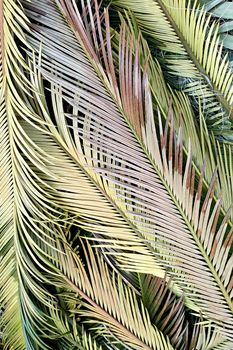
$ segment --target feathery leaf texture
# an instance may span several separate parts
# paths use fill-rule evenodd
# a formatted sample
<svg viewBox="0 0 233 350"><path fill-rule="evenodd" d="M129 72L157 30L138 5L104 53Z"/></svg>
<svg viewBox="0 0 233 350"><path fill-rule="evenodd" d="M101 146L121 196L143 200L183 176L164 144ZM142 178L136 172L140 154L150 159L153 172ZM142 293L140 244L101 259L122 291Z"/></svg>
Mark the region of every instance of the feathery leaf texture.
<svg viewBox="0 0 233 350"><path fill-rule="evenodd" d="M23 59L15 44L13 37L14 35L18 38L24 41L22 30L20 23L20 18L24 20L24 27L26 27L27 20L21 9L17 1L1 1L0 4L0 111L0 150L1 154L0 169L0 271L0 302L2 313L0 323L3 334L3 340L6 347L10 348L13 343L17 350L25 349L25 339L24 339L20 307L20 295L21 291L20 282L18 277L17 250L17 209L16 192L17 190L15 165L13 160L15 155L15 147L14 132L16 107L20 108L17 104L17 97L14 93L16 84L23 89L25 84L25 80L21 74L22 67L24 63ZM17 76L12 73L16 70Z"/></svg>
<svg viewBox="0 0 233 350"><path fill-rule="evenodd" d="M195 2L191 6L191 1L183 0L147 0L142 2L138 0L114 0L113 3L119 8L131 9L135 15L139 25L143 32L151 38L152 46L164 52L162 59L165 63L166 68L172 76L178 76L181 82L182 88L188 95L201 104L203 110L209 127L217 134L224 135L227 139L232 141L232 109L233 95L232 74L227 55L223 57L222 48L218 34L218 27L215 22L210 24L211 17Z"/></svg>
<svg viewBox="0 0 233 350"><path fill-rule="evenodd" d="M200 114L200 129L195 124L193 118L193 113L187 98L183 93L172 91L171 86L166 86L159 63L154 59L148 59L151 55L148 45L141 35L140 37L142 50L139 46L139 55L142 68L146 67L152 94L156 104L158 104L162 115L166 118L168 114L171 101L173 110L174 126L176 130L182 125L182 135L184 143L184 151L186 154L190 143L192 144L193 160L193 165L200 176L200 170L204 162L206 167L205 174L204 185L207 189L211 181L213 172L217 169L216 190L216 196L222 196L222 206L226 212L232 204L233 200L233 188L231 179L232 175L232 160L233 162L232 146L219 143L220 142L209 136L206 126L201 113ZM115 30L113 40L118 49L119 43L119 39ZM131 29L130 35L134 36L134 31L138 32L138 27L134 26L133 30ZM221 190L223 182L226 185L228 190L223 192ZM233 210L231 216L233 219Z"/></svg>
<svg viewBox="0 0 233 350"><path fill-rule="evenodd" d="M107 9L101 10L101 1L89 0L79 2L68 0L4 0L0 5L1 40L0 91L0 239L1 271L0 280L1 324L4 348L14 350L55 349L105 350L140 349L157 350L174 349L185 350L230 349L232 345L233 304L232 247L233 236L232 209L233 188L231 179L233 170L232 147L214 140L208 133L200 105L200 124L195 123L193 111L186 94L176 91L165 82L159 63L152 57L145 33L159 40L158 47L169 54L165 61L171 74L193 79L185 93L194 93L197 98L208 100L207 108L217 126L215 131L219 133L220 118L225 118L227 130L232 100L231 76L226 57L222 59L214 24L208 29L209 18L204 11L183 1L113 1L117 6L130 7L136 15L126 11L119 14L120 28L111 29L111 18ZM204 82L204 96L200 93L197 82ZM222 93L221 97L211 90L211 84ZM195 34L203 41L197 45ZM199 58L193 62L194 52Z"/></svg>
<svg viewBox="0 0 233 350"><path fill-rule="evenodd" d="M73 121L73 131L78 149L83 151L78 160L83 167L87 167L90 177L102 190L102 194L108 197L117 210L125 216L135 233L135 235L110 232L106 232L98 239L121 263L122 268L146 272L153 270L152 257L156 257L163 268L167 269L177 283L198 306L204 314L211 318L226 336L231 339L232 310L231 291L231 282L232 260L230 249L232 242L232 232L228 225L229 213L222 219L220 215L221 198L213 204L215 174L202 204L203 169L198 184L195 183L195 172L191 164L192 152L190 147L187 159L183 159L181 130L175 138L172 124L169 132L168 123L164 130L160 119L160 137L157 137L150 91L146 74L142 75L137 56L133 59L134 68L131 72L131 84L137 78L137 90L133 90L132 85L128 84L127 104L138 105L133 116L127 109L123 99L124 86L120 76L127 76L124 72L124 63L119 62L119 72L120 86L117 85L114 67L110 53L110 37L108 30L108 15L105 11L107 51L103 55L108 58L108 77L104 72L94 48L88 37L76 8L72 5L61 1L59 5L76 36L76 38L57 12L54 22L60 22L60 31L65 34L63 42L57 39L53 21L46 28L38 24L46 18L40 12L43 5L32 2L27 13L30 19L36 19L37 24L33 24L33 36L30 42L39 48L39 41L43 41L41 64L41 73L57 89L56 98L62 95L64 99L76 112L67 117ZM120 60L126 49L123 26L121 32ZM95 226L90 222L85 226L94 233ZM51 2L51 10L47 5L47 15L56 11ZM65 128L62 132L64 140L69 140ZM136 242L141 242L142 250L135 247ZM153 150L149 142L152 138L154 141ZM143 254L146 248L150 253ZM51 37L55 38L51 44Z"/></svg>
<svg viewBox="0 0 233 350"><path fill-rule="evenodd" d="M84 303L86 310L80 310L81 316L90 316L90 322L96 322L103 326L106 324L118 338L128 345L136 349L173 349L168 339L151 324L147 310L143 308L143 305L138 304L135 294L128 288L124 285L119 277L116 279L116 275L110 276L106 265L103 260L98 254L96 259L89 244L86 250L84 247L84 252L86 256L86 261L87 267L86 271L82 268L80 259L67 252L67 263L65 258L59 261L63 262L61 270L67 265L71 263L74 268L74 272L67 270L68 277L65 279L73 290L83 297ZM78 268L79 274L75 273Z"/></svg>

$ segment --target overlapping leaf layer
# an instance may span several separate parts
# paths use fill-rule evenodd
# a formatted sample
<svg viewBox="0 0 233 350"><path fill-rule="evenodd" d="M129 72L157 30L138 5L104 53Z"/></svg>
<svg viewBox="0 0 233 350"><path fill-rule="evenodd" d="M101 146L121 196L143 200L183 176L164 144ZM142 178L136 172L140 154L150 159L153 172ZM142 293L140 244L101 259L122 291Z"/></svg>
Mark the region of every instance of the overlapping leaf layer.
<svg viewBox="0 0 233 350"><path fill-rule="evenodd" d="M5 0L0 5L1 26L0 125L0 238L1 266L0 289L2 342L4 349L40 349L121 350L125 349L182 350L230 350L233 343L233 286L232 267L233 215L232 208L233 190L232 181L233 169L232 146L214 138L209 129L229 140L231 136L232 74L227 58L223 56L215 23L197 4L185 1L116 1L107 9L106 1L36 0L27 1ZM177 78L186 79L184 91L177 91ZM160 53L155 60L153 44Z"/></svg>

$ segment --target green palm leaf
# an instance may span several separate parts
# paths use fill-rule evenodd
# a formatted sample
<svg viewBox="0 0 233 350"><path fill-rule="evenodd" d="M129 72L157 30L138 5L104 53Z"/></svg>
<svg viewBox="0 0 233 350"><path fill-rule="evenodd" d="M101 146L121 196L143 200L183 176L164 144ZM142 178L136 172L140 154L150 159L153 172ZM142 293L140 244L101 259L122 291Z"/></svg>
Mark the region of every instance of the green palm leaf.
<svg viewBox="0 0 233 350"><path fill-rule="evenodd" d="M86 332L83 326L80 325L80 321L73 315L69 314L69 315L65 312L64 307L57 304L57 307L52 306L45 311L50 317L48 319L50 323L53 323L56 328L54 328L54 331L46 335L45 340L50 340L50 344L54 347L61 349L94 350L101 350L106 349L105 342L101 340L102 345L99 344L99 339L96 339L97 335L90 332ZM76 294L75 297L75 302L79 301ZM42 310L45 305L41 305ZM59 293L59 289L57 289L57 294ZM60 301L58 294L58 302Z"/></svg>
<svg viewBox="0 0 233 350"><path fill-rule="evenodd" d="M54 304L53 297L49 295L41 284L42 274L37 269L41 262L35 262L31 257L30 251L37 248L32 238L34 234L37 240L42 231L36 231L37 225L34 214L38 212L38 205L32 205L37 193L33 175L25 161L26 156L33 159L33 152L28 152L28 142L20 125L22 119L33 121L35 116L30 113L30 109L25 101L25 96L29 95L32 87L26 75L29 71L22 54L18 49L16 43L17 41L26 48L29 48L22 29L28 30L28 21L18 1L5 1L0 4L1 42L0 80L0 147L1 151L0 174L0 254L1 258L0 271L0 292L2 341L4 349L15 349L19 350L30 349L37 350L40 343L40 349L49 349L37 335L38 329L47 325L47 331L55 332L49 326L47 315L43 314L34 299L34 295L45 305ZM40 218L43 222L45 218L42 210Z"/></svg>
<svg viewBox="0 0 233 350"><path fill-rule="evenodd" d="M26 82L24 78L20 74L15 78L13 72L20 71L25 64L22 57L17 49L14 45L14 36L21 40L25 41L22 31L22 27L27 28L27 20L20 7L17 1L1 1L0 6L0 73L0 148L1 152L0 175L0 249L1 253L0 262L0 301L2 313L0 325L3 332L3 342L7 348L11 349L11 344L15 344L15 349L20 350L25 348L25 342L21 320L20 301L20 282L17 275L18 265L16 259L17 254L16 229L15 177L16 173L12 160L13 158L15 142L13 133L15 114L15 105L16 101L13 84L16 84L23 89Z"/></svg>
<svg viewBox="0 0 233 350"><path fill-rule="evenodd" d="M218 21L219 25L219 28L218 33L220 34L220 38L223 44L224 48L228 51L231 64L232 66L232 59L233 39L232 31L233 27L233 20L232 22L233 17L232 12L233 8L232 6L232 2L228 1L216 0L218 1L208 0L201 0L199 4L203 5L205 10Z"/></svg>
<svg viewBox="0 0 233 350"><path fill-rule="evenodd" d="M179 1L147 0L143 2L131 0L124 1L118 0L111 2L119 8L123 8L132 10L136 17L139 25L142 30L149 38L153 46L164 52L163 60L166 69L172 77L177 76L181 82L182 88L189 96L198 102L200 101L209 127L217 134L222 135L224 134L227 139L231 140L231 125L232 113L231 109L232 103L232 76L227 56L222 57L222 48L218 34L218 26L213 22L209 27L210 17L195 3L192 7L190 1L183 0Z"/></svg>

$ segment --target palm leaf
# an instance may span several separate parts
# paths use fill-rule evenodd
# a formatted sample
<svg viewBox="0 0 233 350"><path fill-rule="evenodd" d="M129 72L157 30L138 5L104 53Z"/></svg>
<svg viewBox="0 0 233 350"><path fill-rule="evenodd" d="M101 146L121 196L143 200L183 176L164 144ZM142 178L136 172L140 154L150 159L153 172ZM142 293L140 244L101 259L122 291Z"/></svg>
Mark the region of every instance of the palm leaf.
<svg viewBox="0 0 233 350"><path fill-rule="evenodd" d="M204 162L206 167L204 185L208 191L212 175L216 168L218 169L218 175L216 183L216 197L222 195L222 205L226 212L232 203L233 197L233 189L232 182L230 181L232 169L231 165L233 161L232 146L230 145L221 144L209 135L202 113L200 111L200 126L196 125L192 111L185 95L179 92L173 91L170 86L166 86L158 61L152 58L147 42L141 35L140 31L135 23L134 17L132 20L133 26L130 22L127 11L125 15L129 24L130 32L129 36L134 37L135 42L140 35L140 59L142 71L146 67L152 95L160 109L162 115L166 118L169 112L169 107L172 102L175 130L182 124L183 137L184 143L183 148L186 155L189 152L187 150L190 142L192 144L193 160L193 165L196 172L200 175L199 170ZM118 32L114 31L113 45L116 46L116 52L119 46L119 37ZM223 182L228 190L223 192L221 190Z"/></svg>
<svg viewBox="0 0 233 350"><path fill-rule="evenodd" d="M38 343L41 349L49 349L37 334L38 330L45 328L53 334L54 330L50 325L47 315L40 310L34 296L45 305L54 304L54 298L47 293L40 281L44 280L41 273L36 267L40 266L40 261L34 262L30 252L37 248L32 238L36 241L43 230L38 229L35 214L41 211L40 220L45 220L43 213L44 209L35 204L35 197L38 193L34 175L28 168L25 158L33 159L34 155L32 148L27 148L27 141L19 121L23 119L34 121L35 116L30 113L30 108L25 101L25 96L29 96L32 87L27 77L29 68L17 46L16 42L26 48L30 47L24 37L23 28L28 31L28 21L18 1L5 1L0 4L1 41L0 84L0 145L1 151L0 174L0 253L1 257L0 272L0 291L2 340L4 349L38 349ZM47 220L52 215L47 215Z"/></svg>
<svg viewBox="0 0 233 350"><path fill-rule="evenodd" d="M185 308L183 302L181 298L178 299L174 294L172 294L164 280L158 278L148 274L149 275L140 275L140 282L143 302L149 311L151 319L154 324L158 325L159 329L163 329L163 332L168 335L171 340L171 342L175 348L183 349L188 347L189 338L191 344L191 348L195 348L195 338L189 337L189 331L188 323L185 317ZM194 328L194 335L198 336L198 330Z"/></svg>
<svg viewBox="0 0 233 350"><path fill-rule="evenodd" d="M123 282L120 277L116 277L114 273L110 275L107 266L102 257L97 252L95 257L94 252L88 243L86 248L83 243L83 247L86 258L86 270L77 254L72 253L69 248L64 247L67 254L59 257L59 263L61 272L65 275L64 279L68 286L75 292L82 297L85 309L80 309L79 314L89 318L89 323L94 323L98 322L103 327L105 325L124 343L129 345L134 349L172 349L169 340L160 331L153 327L151 323L146 309L137 301L136 296ZM61 284L60 280L56 283Z"/></svg>
<svg viewBox="0 0 233 350"><path fill-rule="evenodd" d="M178 82L182 88L193 100L200 101L209 127L217 134L231 140L231 125L232 83L231 72L227 56L222 57L222 47L218 33L218 27L214 21L209 28L210 18L202 8L198 7L196 1L192 7L191 2L186 0L168 1L159 1L147 0L143 2L131 0L124 1L118 0L111 2L119 8L123 8L132 10L136 17L140 28L151 40L151 44L160 50L164 53L163 61L166 69L171 76L171 80L175 81L172 77L177 76Z"/></svg>
<svg viewBox="0 0 233 350"><path fill-rule="evenodd" d="M81 326L79 321L74 317L65 313L64 308L60 307L58 304L56 308L52 307L46 310L46 313L50 315L50 322L53 322L56 328L55 332L46 335L46 339L53 339L53 346L59 349L63 349L92 350L100 350L107 349L102 339L103 347L98 343L96 335L94 336L90 332L86 332L83 326ZM77 302L77 295L76 297L76 304ZM43 304L41 307L44 308Z"/></svg>
<svg viewBox="0 0 233 350"><path fill-rule="evenodd" d="M148 275L139 275L143 303L148 309L152 322L168 336L175 349L184 349L188 350L197 349L211 349L214 347L226 347L230 344L210 325L202 325L201 320L198 318L187 314L187 310L181 297L177 298L177 296L169 290L169 285L164 280L148 274Z"/></svg>
<svg viewBox="0 0 233 350"><path fill-rule="evenodd" d="M44 41L41 62L41 71L52 87L53 110L56 122L60 125L60 135L56 134L54 126L49 127L54 131L54 137L75 157L81 171L98 191L98 197L111 202L111 204L130 226L130 230L124 232L112 230L101 231L96 229L97 216L87 219L91 212L99 207L96 201L94 207L91 192L85 194L89 200L84 202L87 208L81 206L86 222L82 224L95 234L98 239L118 258L123 268L144 272L153 271L156 265L153 256L157 257L163 267L173 276L175 281L201 309L205 315L215 322L221 332L231 339L232 310L231 292L231 233L227 224L229 215L222 219L219 213L221 209L221 199L214 206L212 202L214 189L215 175L203 202L201 202L203 174L194 181L196 177L192 165L192 153L190 147L187 159L183 158L181 130L175 138L171 120L171 129L169 133L167 124L164 131L160 117L160 136L158 140L154 120L153 109L147 75L142 76L137 55L134 61L133 77L138 79L138 90L131 94L127 94L130 103L137 103L138 108L134 116L125 112L122 89L117 87L110 53L108 50L109 74L105 75L104 71L85 31L76 8L69 3L65 4L61 1L61 8L74 31L77 38L63 21L57 9L52 2L46 2L46 13L42 12L43 2L39 4L33 1L26 12L31 19L43 24L49 14L53 12L53 21L46 22L47 28L34 23L30 42L37 47L40 41ZM65 127L69 119L63 112L63 99L71 105L74 139ZM52 125L52 119L44 112L46 122ZM55 23L59 23L59 41ZM155 140L153 149L148 140ZM102 209L102 218L109 218ZM133 91L132 86L128 85L129 91ZM109 18L106 12L106 24ZM89 188L82 185L83 190Z"/></svg>
<svg viewBox="0 0 233 350"><path fill-rule="evenodd" d="M15 176L16 174L12 158L15 140L12 134L14 126L16 100L13 93L14 89L13 84L17 85L20 88L24 88L25 80L20 74L14 79L12 73L16 70L20 71L25 64L21 55L15 46L14 36L19 39L25 41L22 31L22 27L27 28L27 21L17 1L1 1L0 6L0 73L0 148L1 152L0 175L0 247L1 253L0 262L0 301L2 314L1 317L1 328L3 332L3 343L5 347L10 349L11 344L15 344L15 350L25 349L25 342L21 320L20 301L20 282L17 275L18 265L16 259L17 254L16 239L16 229Z"/></svg>

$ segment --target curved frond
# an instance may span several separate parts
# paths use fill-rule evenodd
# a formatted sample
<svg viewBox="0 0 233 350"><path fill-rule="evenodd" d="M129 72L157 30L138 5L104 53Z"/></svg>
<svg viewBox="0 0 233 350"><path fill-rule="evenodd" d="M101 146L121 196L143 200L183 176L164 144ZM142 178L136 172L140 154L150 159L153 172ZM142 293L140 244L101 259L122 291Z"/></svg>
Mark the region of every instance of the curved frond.
<svg viewBox="0 0 233 350"><path fill-rule="evenodd" d="M14 1L1 1L0 6L1 39L0 86L0 214L0 290L1 316L0 322L2 335L3 348L12 350L39 349L50 349L38 334L38 329L44 336L46 324L46 331L54 333L47 316L38 305L38 300L42 301L44 305L50 305L55 301L42 285L43 278L40 270L41 262L36 260L32 253L38 246L32 241L42 233L46 235L46 230L43 231L37 227L37 221L46 219L43 213L44 207L35 206L35 199L38 192L34 174L29 169L25 158L33 159L36 155L33 149L29 149L19 121L30 119L35 122L34 117L30 112L30 108L24 96L30 96L32 87L27 76L30 70L24 58L17 45L21 45L25 48L30 48L25 38L23 30L28 31L28 20L23 11L20 2ZM47 215L46 221L51 216Z"/></svg>
<svg viewBox="0 0 233 350"><path fill-rule="evenodd" d="M151 40L152 45L162 51L164 54L162 58L166 69L173 77L177 75L178 84L182 85L182 89L194 100L201 103L208 126L218 135L224 135L227 139L231 140L232 116L233 89L232 80L232 74L227 56L222 54L222 47L218 33L218 27L215 22L210 23L210 17L195 1L192 7L191 1L183 0L147 0L142 2L139 0L115 0L111 2L119 8L129 9L132 10L136 17L140 28Z"/></svg>
<svg viewBox="0 0 233 350"><path fill-rule="evenodd" d="M175 349L186 350L198 349L197 350L211 349L216 346L223 346L228 343L225 338L214 329L210 324L202 325L201 320L195 316L187 315L187 310L181 297L178 297L168 289L169 286L166 281L149 274L147 275L139 275L142 295L142 301L148 310L153 323L167 335L168 335L171 342Z"/></svg>
<svg viewBox="0 0 233 350"><path fill-rule="evenodd" d="M188 348L189 340L193 348L195 339L191 339L189 332L190 332L188 325L187 319L185 317L185 309L184 304L181 297L178 299L169 289L165 280L160 279L152 275L145 275L141 274L139 277L141 289L142 296L142 300L144 304L147 308L151 319L154 324L156 324L159 329L163 329L163 332L168 335L174 348L184 349ZM195 329L194 333L198 334L198 330Z"/></svg>
<svg viewBox="0 0 233 350"><path fill-rule="evenodd" d="M129 45L130 40L139 41L141 47L138 47L141 66L142 71L146 71L151 89L152 96L159 108L163 117L167 118L172 103L174 126L176 130L182 125L182 135L184 143L183 148L186 155L190 142L192 145L193 160L192 162L196 172L200 175L200 170L204 162L206 168L205 173L205 177L203 186L208 190L213 172L217 169L217 175L215 191L216 197L222 195L222 205L226 213L233 202L233 184L230 180L231 176L233 159L232 145L226 145L215 140L214 137L210 137L201 110L200 113L200 122L198 126L195 122L193 113L186 95L180 92L176 92L167 86L163 78L162 71L157 60L152 58L147 42L141 35L140 31L135 23L134 16L131 22L127 12L125 12L129 25L127 26L128 34L127 44ZM119 34L113 30L113 47L117 52L120 41ZM223 184L227 190L222 191ZM136 50L131 43L132 51ZM233 219L233 210L231 216ZM125 23L123 18L122 23ZM116 58L116 65L118 63Z"/></svg>
<svg viewBox="0 0 233 350"><path fill-rule="evenodd" d="M98 1L81 1L82 14L74 1L52 0L28 1L5 0L0 3L0 151L0 282L1 326L4 348L14 350L48 350L52 349L109 350L135 349L162 350L180 347L184 350L228 349L232 343L232 226L230 221L231 211L223 212L232 200L232 155L230 147L214 142L217 156L213 161L213 147L209 146L204 123L201 143L199 139L189 103L184 93L176 93L164 83L158 62L152 60L146 41L123 20L119 32L111 33L108 11L100 15ZM183 299L175 299L165 285L154 285L155 276L142 281L142 295L126 280L128 271L147 272L173 280L171 287L179 295L184 294ZM208 326L196 325L188 342L182 300L194 311L203 313L204 321ZM96 243L96 250L81 239L83 258L77 251L77 235L73 234L77 226L89 231L88 238ZM206 156L208 150L208 174L204 183L205 171L199 165ZM184 111L180 120L192 119L188 125L178 130L180 108ZM218 201L213 193L221 193L220 183L224 183L225 192ZM117 269L111 269L106 262L114 258L118 264ZM212 173L215 163L219 166L218 175ZM111 48L115 45L119 46L119 57ZM194 158L190 143L197 144ZM124 269L124 279L114 271ZM188 137L189 127L194 131L190 142ZM159 296L165 292L169 295L159 301ZM28 23L22 5L32 23ZM28 43L38 51L35 55ZM195 158L201 153L199 164ZM155 83L150 77L159 77ZM204 188L209 182L210 189Z"/></svg>
<svg viewBox="0 0 233 350"><path fill-rule="evenodd" d="M173 349L168 338L161 333L158 329L154 328L150 321L148 313L141 303L137 301L135 293L123 283L120 277L114 274L110 275L107 266L102 257L96 251L96 258L90 245L88 243L86 248L83 243L83 247L85 255L86 268L85 270L80 258L65 247L66 255L60 261L60 269L67 277L64 278L70 288L82 297L85 309L80 309L78 313L83 317L89 317L88 323L98 323L101 327L107 326L106 332L110 329L113 334L127 345L127 344L134 349L153 349L157 350ZM70 263L73 268L68 270L65 266L70 266Z"/></svg>
<svg viewBox="0 0 233 350"><path fill-rule="evenodd" d="M26 66L22 56L16 46L15 39L25 42L25 40L22 28L26 29L28 20L26 18L18 2L19 1L1 1L0 4L0 291L1 317L0 323L3 334L2 336L3 346L12 350L12 344L14 344L14 349L19 350L25 349L25 342L21 320L20 289L20 283L18 276L17 252L15 239L17 234L16 230L15 183L15 171L13 162L14 146L15 141L12 134L14 126L16 100L13 93L14 85L21 89L27 84L25 79L21 73L22 67ZM20 73L16 76L13 72Z"/></svg>

